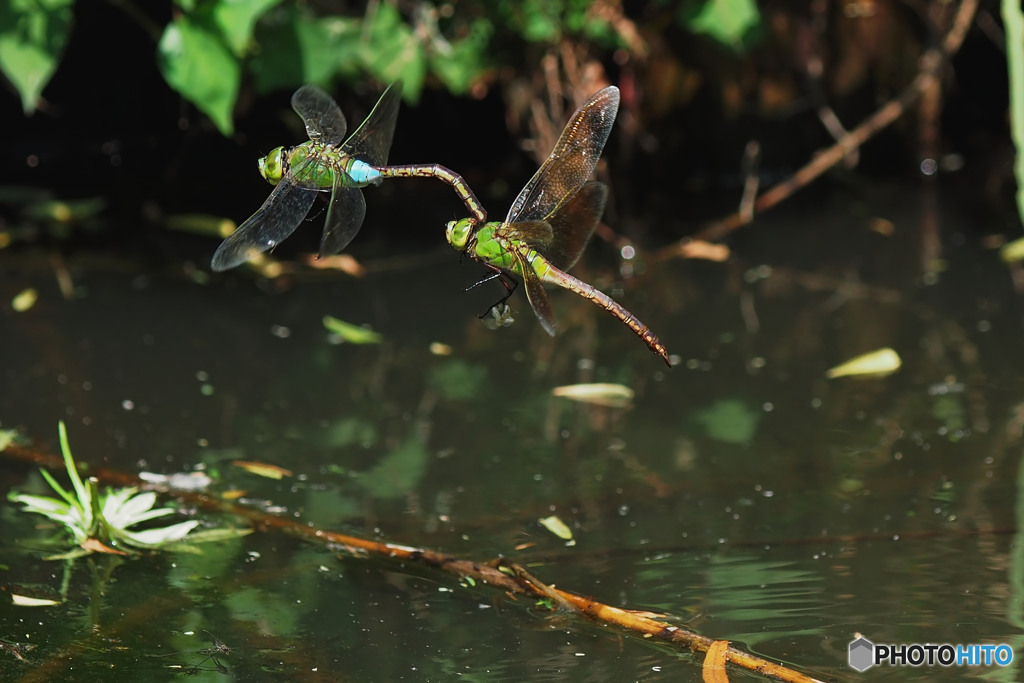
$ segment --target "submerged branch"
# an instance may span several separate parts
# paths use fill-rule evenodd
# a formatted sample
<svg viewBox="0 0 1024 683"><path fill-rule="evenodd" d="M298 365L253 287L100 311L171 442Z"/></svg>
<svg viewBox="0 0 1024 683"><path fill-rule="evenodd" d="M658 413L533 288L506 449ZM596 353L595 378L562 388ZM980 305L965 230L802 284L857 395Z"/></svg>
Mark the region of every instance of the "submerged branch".
<svg viewBox="0 0 1024 683"><path fill-rule="evenodd" d="M891 100L788 178L757 197L753 204L753 210L743 209L708 226L694 235L657 251L657 260L675 257L687 257L686 245L693 240L714 241L722 239L733 231L750 223L757 213L768 210L789 197L857 150L872 137L901 117L924 93L937 84L941 70L959 49L974 18L979 0L962 0L948 32L939 46L927 49L921 57L918 75L898 96Z"/></svg>
<svg viewBox="0 0 1024 683"><path fill-rule="evenodd" d="M535 578L520 565L501 559L480 563L432 550L382 542L316 528L296 520L276 516L251 508L235 504L207 494L175 490L170 493L183 502L212 511L245 518L258 529L274 529L363 556L374 555L388 559L415 563L440 570L472 582L481 582L511 594L547 601L562 611L575 614L601 624L611 625L633 634L692 651L706 653L718 641L658 620L649 613L618 608L569 592L558 589ZM725 660L738 667L783 681L798 683L821 683L817 679L730 646L725 651ZM59 457L20 446L9 445L3 454L16 460L55 470L63 470L63 462ZM163 490L124 472L107 468L88 468L89 475L107 484Z"/></svg>

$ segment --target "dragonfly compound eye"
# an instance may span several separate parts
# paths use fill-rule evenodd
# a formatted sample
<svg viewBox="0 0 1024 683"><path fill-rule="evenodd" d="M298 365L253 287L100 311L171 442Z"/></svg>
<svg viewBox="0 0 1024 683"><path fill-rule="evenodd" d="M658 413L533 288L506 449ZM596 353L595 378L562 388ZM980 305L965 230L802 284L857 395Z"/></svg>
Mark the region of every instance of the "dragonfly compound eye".
<svg viewBox="0 0 1024 683"><path fill-rule="evenodd" d="M450 221L446 227L446 238L450 245L456 249L464 249L469 239L474 223L472 219L463 219L456 221Z"/></svg>
<svg viewBox="0 0 1024 683"><path fill-rule="evenodd" d="M258 161L259 170L262 176L269 182L275 185L280 182L284 174L284 147L277 147L266 156Z"/></svg>

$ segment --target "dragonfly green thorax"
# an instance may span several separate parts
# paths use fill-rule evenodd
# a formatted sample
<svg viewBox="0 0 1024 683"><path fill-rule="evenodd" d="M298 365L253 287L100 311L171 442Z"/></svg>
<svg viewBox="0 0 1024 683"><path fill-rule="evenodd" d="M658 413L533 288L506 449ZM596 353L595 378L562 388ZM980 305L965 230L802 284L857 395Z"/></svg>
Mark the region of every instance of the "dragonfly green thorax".
<svg viewBox="0 0 1024 683"><path fill-rule="evenodd" d="M320 256L337 253L350 243L359 230L365 214L365 201L358 188L379 183L384 177L433 177L451 185L479 224L486 220L486 213L472 191L457 174L438 164L386 165L400 103L401 83L397 81L385 91L367 118L352 135L345 139L347 123L339 107L329 95L316 86L306 85L296 90L291 100L292 107L304 122L309 141L290 148L278 147L257 162L261 175L275 187L261 207L218 247L211 262L214 271L223 271L241 264L258 254L273 248L291 234L303 220L317 198L328 199L328 208L319 251Z"/></svg>
<svg viewBox="0 0 1024 683"><path fill-rule="evenodd" d="M379 184L383 179L381 174L377 169L362 161L341 152L331 146L316 142L310 141L286 150L283 146L276 148L269 154L258 161L259 172L272 185L277 185L289 172L301 186L312 189L326 191L336 188L361 188L366 186Z"/></svg>
<svg viewBox="0 0 1024 683"><path fill-rule="evenodd" d="M304 122L309 141L288 149L278 147L258 163L259 171L275 188L259 209L219 246L212 259L212 269L219 271L234 267L279 244L295 230L309 211L317 197L329 194L328 207L320 248L320 255L337 253L354 238L362 224L365 213L365 201L358 188L380 181L380 174L375 168L386 165L400 103L401 83L395 82L385 91L365 121L346 139L347 121L335 101L319 87L311 85L302 86L292 95L291 106Z"/></svg>

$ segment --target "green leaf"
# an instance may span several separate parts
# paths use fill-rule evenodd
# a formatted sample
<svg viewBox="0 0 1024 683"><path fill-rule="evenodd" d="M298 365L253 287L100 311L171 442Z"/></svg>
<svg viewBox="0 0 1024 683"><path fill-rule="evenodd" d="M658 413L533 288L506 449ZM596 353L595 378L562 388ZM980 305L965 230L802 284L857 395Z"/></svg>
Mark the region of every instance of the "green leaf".
<svg viewBox="0 0 1024 683"><path fill-rule="evenodd" d="M159 67L168 84L210 117L224 135L230 135L233 130L232 115L239 87L240 65L216 29L201 21L201 17L193 18L189 15L182 15L167 26L158 46Z"/></svg>
<svg viewBox="0 0 1024 683"><path fill-rule="evenodd" d="M0 430L0 452L5 450L18 439L18 430Z"/></svg>
<svg viewBox="0 0 1024 683"><path fill-rule="evenodd" d="M73 0L4 0L0 5L0 68L20 94L25 113L30 114L35 110L41 93L55 71L71 29Z"/></svg>
<svg viewBox="0 0 1024 683"><path fill-rule="evenodd" d="M91 522L92 503L93 499L91 488L84 483L79 474L70 447L65 424L59 420L58 427L60 446L66 469L75 491L78 505L86 512L85 518Z"/></svg>
<svg viewBox="0 0 1024 683"><path fill-rule="evenodd" d="M562 29L562 19L559 4L549 2L545 0L525 0L517 7L520 15L522 35L527 41L544 42L554 42L560 37Z"/></svg>
<svg viewBox="0 0 1024 683"><path fill-rule="evenodd" d="M706 0L697 4L689 3L682 9L682 20L694 32L708 35L717 41L738 51L746 48L751 32L760 25L760 16L758 8L754 0Z"/></svg>
<svg viewBox="0 0 1024 683"><path fill-rule="evenodd" d="M474 20L468 35L449 44L450 49L444 52L435 49L430 56L431 70L453 94L463 94L488 65L487 50L494 27L489 20L483 18Z"/></svg>
<svg viewBox="0 0 1024 683"><path fill-rule="evenodd" d="M282 0L220 0L214 4L212 9L213 21L219 29L227 44L232 50L236 56L241 57L245 55L252 39L254 25L259 18L270 9L279 4Z"/></svg>
<svg viewBox="0 0 1024 683"><path fill-rule="evenodd" d="M425 77L427 62L425 50L410 26L403 21L398 9L390 4L379 4L369 19L368 40L360 44L360 53L362 61L370 72L380 81L387 83L400 79L404 81L403 94L410 103L418 101Z"/></svg>
<svg viewBox="0 0 1024 683"><path fill-rule="evenodd" d="M328 315L323 317L323 325L330 333L336 335L346 342L356 344L380 344L383 340L382 335L366 328L354 325Z"/></svg>
<svg viewBox="0 0 1024 683"><path fill-rule="evenodd" d="M741 401L732 399L724 399L717 401L697 414L695 419L704 425L708 436L718 441L725 443L744 445L748 444L754 437L759 420L760 414L751 409Z"/></svg>
<svg viewBox="0 0 1024 683"><path fill-rule="evenodd" d="M348 18L315 18L296 8L290 6L287 11L275 11L257 26L256 39L258 48L250 64L256 89L261 92L294 88L304 83L327 84L337 72L352 78L358 76L360 64L358 55L361 21Z"/></svg>

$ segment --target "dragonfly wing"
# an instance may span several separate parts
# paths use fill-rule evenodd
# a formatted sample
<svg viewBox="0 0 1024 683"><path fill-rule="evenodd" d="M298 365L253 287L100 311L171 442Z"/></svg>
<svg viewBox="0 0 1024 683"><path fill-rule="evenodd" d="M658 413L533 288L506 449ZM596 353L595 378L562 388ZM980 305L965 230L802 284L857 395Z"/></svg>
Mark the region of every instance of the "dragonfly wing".
<svg viewBox="0 0 1024 683"><path fill-rule="evenodd" d="M341 147L341 151L368 163L373 166L383 166L387 164L387 159L392 140L401 98L402 82L398 80L391 84L384 92L371 112L363 122Z"/></svg>
<svg viewBox="0 0 1024 683"><path fill-rule="evenodd" d="M314 85L304 85L295 92L291 99L292 107L303 120L310 140L336 146L344 137L347 127L346 119L334 99L319 87Z"/></svg>
<svg viewBox="0 0 1024 683"><path fill-rule="evenodd" d="M545 331L551 336L555 336L556 328L554 315L547 295L541 280L531 267L521 259L523 278L527 298Z"/></svg>
<svg viewBox="0 0 1024 683"><path fill-rule="evenodd" d="M545 219L572 193L591 177L612 129L619 105L619 91L615 86L609 86L597 92L574 113L549 156L516 198L506 219L507 223Z"/></svg>
<svg viewBox="0 0 1024 683"><path fill-rule="evenodd" d="M549 246L537 245L536 248L556 267L562 270L569 270L578 260L595 229L604 210L608 192L604 184L597 181L590 181L560 204L548 218L551 232L556 238L551 241Z"/></svg>
<svg viewBox="0 0 1024 683"><path fill-rule="evenodd" d="M366 210L366 205L362 193L359 189L342 187L341 173L336 173L334 187L325 222L318 257L336 254L346 247L352 240L358 232L363 222Z"/></svg>
<svg viewBox="0 0 1024 683"><path fill-rule="evenodd" d="M262 206L219 246L212 257L211 266L214 271L224 271L242 264L256 255L272 248L289 236L296 229L308 212L318 191L298 185L294 178L289 177L277 185Z"/></svg>
<svg viewBox="0 0 1024 683"><path fill-rule="evenodd" d="M501 239L507 242L520 242L542 253L550 248L553 237L552 224L542 220L534 220L502 225L495 230L495 238Z"/></svg>

